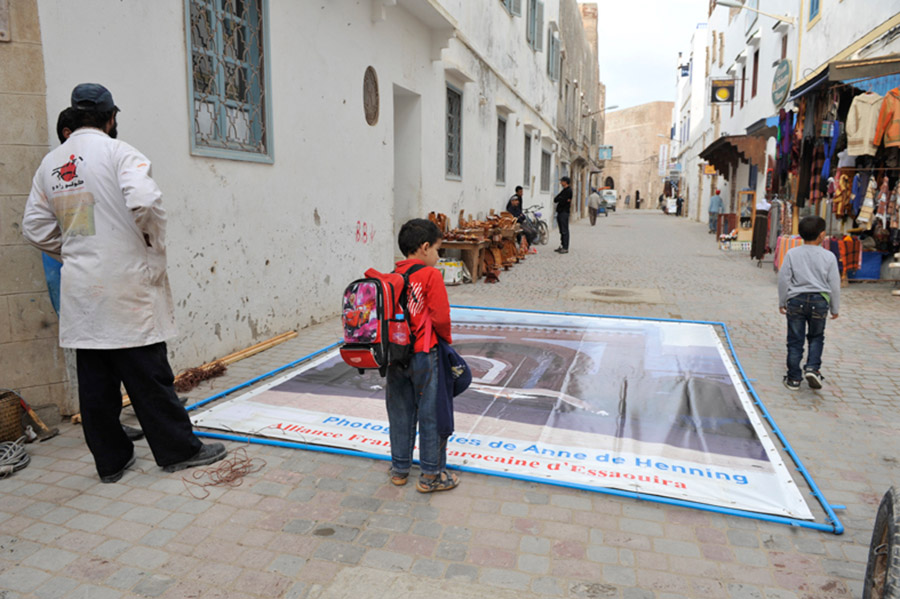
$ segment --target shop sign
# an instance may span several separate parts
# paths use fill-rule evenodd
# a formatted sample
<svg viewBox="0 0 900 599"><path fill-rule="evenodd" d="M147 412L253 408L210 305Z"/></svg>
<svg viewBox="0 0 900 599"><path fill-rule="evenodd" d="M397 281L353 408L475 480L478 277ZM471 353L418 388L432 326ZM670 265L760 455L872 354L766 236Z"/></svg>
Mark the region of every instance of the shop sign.
<svg viewBox="0 0 900 599"><path fill-rule="evenodd" d="M711 89L711 98L710 100L712 104L727 103L733 102L734 95L735 83L733 79L714 79L710 81Z"/></svg>
<svg viewBox="0 0 900 599"><path fill-rule="evenodd" d="M772 100L776 109L780 109L786 101L791 86L792 76L792 68L790 60L786 59L782 59L777 65L773 79L772 92Z"/></svg>
<svg viewBox="0 0 900 599"><path fill-rule="evenodd" d="M715 167L711 164L705 164L703 167L703 174L706 175L715 175L716 171Z"/></svg>
<svg viewBox="0 0 900 599"><path fill-rule="evenodd" d="M611 160L613 153L613 146L609 145L602 145L598 147L598 160Z"/></svg>
<svg viewBox="0 0 900 599"><path fill-rule="evenodd" d="M664 177L666 173L666 169L668 164L668 152L669 146L666 144L662 144L659 146L658 163L658 174L660 177Z"/></svg>

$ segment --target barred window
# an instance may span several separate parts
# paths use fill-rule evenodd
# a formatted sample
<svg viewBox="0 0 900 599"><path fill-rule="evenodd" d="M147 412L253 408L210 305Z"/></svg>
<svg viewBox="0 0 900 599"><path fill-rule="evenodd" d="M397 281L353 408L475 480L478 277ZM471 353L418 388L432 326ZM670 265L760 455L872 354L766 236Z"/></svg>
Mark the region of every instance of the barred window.
<svg viewBox="0 0 900 599"><path fill-rule="evenodd" d="M498 117L497 132L497 155L496 178L497 183L505 183L506 176L506 119L502 117Z"/></svg>
<svg viewBox="0 0 900 599"><path fill-rule="evenodd" d="M446 123L446 176L457 178L461 177L461 147L462 93L448 85L447 90Z"/></svg>
<svg viewBox="0 0 900 599"><path fill-rule="evenodd" d="M267 79L266 31L267 0L186 0L187 42L190 50L191 120L192 153L227 158L271 162L271 116Z"/></svg>
<svg viewBox="0 0 900 599"><path fill-rule="evenodd" d="M524 154L524 177L523 187L530 187L531 171L531 147L532 137L530 133L525 133Z"/></svg>
<svg viewBox="0 0 900 599"><path fill-rule="evenodd" d="M550 192L551 160L551 153L542 150L541 163L541 192Z"/></svg>

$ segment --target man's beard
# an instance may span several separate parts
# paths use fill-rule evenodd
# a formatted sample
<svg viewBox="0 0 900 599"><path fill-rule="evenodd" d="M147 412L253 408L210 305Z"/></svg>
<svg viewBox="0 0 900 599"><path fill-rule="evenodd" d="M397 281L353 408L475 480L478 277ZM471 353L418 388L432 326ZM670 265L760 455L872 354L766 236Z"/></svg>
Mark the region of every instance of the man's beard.
<svg viewBox="0 0 900 599"><path fill-rule="evenodd" d="M117 139L117 124L118 123L114 124L110 131L108 132L108 136L113 139Z"/></svg>

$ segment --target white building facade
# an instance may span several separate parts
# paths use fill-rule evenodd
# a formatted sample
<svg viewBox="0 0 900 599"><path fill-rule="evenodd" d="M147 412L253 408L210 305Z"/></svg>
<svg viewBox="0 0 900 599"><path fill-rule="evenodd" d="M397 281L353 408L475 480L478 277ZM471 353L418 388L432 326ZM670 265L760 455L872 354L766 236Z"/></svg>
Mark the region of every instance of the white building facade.
<svg viewBox="0 0 900 599"><path fill-rule="evenodd" d="M517 184L525 185L528 201L549 207L559 171L558 103L563 88L560 2L575 6L575 0L339 0L318 3L259 0L172 0L149 2L23 0L31 9L23 12L40 44L30 42L32 73L43 72L44 124L49 146L55 146L55 123L76 84L95 81L109 87L119 108L119 136L149 157L167 209L169 269L181 334L169 344L173 364L180 368L198 364L290 329L299 328L337 314L343 288L370 266L389 271L398 253L396 234L403 221L433 212L447 213L454 227L460 211L476 216L502 209ZM564 40L572 49L586 44L579 20L579 39Z"/></svg>
<svg viewBox="0 0 900 599"><path fill-rule="evenodd" d="M679 78L675 89L679 97L673 117L674 137L673 153L684 167L681 183L690 217L705 223L710 198L715 189L721 189L727 212L736 212L740 191L754 191L757 197L766 196L766 170L775 160L775 139L771 134L772 119L781 108L792 109L794 104L787 98L773 98L777 70L781 67L779 83L784 83L784 70L789 68L789 90L796 90L811 82L834 61L887 55L899 51L900 1L866 2L862 0L750 0L747 7L785 18L781 20L754 11L718 6L711 0L703 48L696 42L700 29L695 31L691 46L695 77L705 69L702 91L696 81L690 84ZM700 154L718 140L728 140L733 160L719 160L716 167ZM713 81L734 81L731 102L711 103Z"/></svg>

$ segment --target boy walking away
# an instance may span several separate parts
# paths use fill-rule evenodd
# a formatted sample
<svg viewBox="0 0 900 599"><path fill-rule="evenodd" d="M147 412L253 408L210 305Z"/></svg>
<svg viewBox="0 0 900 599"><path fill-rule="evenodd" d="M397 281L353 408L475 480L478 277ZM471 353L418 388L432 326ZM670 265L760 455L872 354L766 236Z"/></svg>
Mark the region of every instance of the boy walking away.
<svg viewBox="0 0 900 599"><path fill-rule="evenodd" d="M836 258L832 253L821 247L825 234L826 224L823 218L816 216L807 216L801 219L798 228L804 244L788 251L778 276L779 311L787 316L787 373L783 380L785 387L791 390L799 389L802 376L814 390L822 388L824 379L820 373L821 360L824 344L824 334L829 308L833 319L839 318L840 277ZM804 350L804 336L808 342L807 364L801 372L800 365Z"/></svg>
<svg viewBox="0 0 900 599"><path fill-rule="evenodd" d="M390 440L392 464L391 481L394 485L405 485L410 471L418 423L418 444L421 475L416 485L416 490L422 493L450 490L458 485L458 477L446 470L446 446L448 437L439 434L438 409L439 360L438 337L452 344L449 300L441 273L434 267L437 262L442 235L435 223L425 219L413 219L403 225L398 236L399 247L406 259L396 263L395 272L402 274L409 273L404 308L414 342L412 358L407 366L392 365L388 368L386 400L390 429Z"/></svg>

